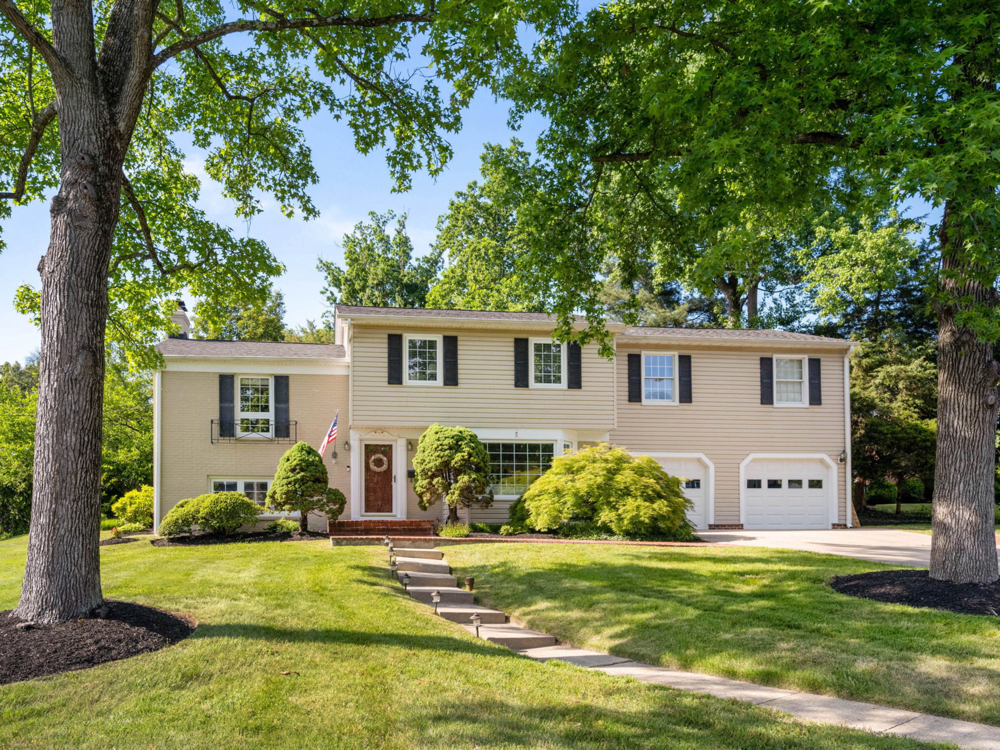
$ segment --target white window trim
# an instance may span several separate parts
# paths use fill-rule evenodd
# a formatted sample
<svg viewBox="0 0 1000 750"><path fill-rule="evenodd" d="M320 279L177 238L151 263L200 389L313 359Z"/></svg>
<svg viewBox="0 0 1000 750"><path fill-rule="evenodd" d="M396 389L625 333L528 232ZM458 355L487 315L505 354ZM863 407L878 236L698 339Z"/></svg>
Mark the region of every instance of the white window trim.
<svg viewBox="0 0 1000 750"><path fill-rule="evenodd" d="M254 438L268 440L273 439L275 428L274 419L275 397L273 376L261 374L241 374L234 377L235 389L234 399L235 425L235 432L239 438ZM245 378L254 378L267 379L269 392L269 412L243 412L240 390L241 380ZM240 429L241 419L265 419L269 420L270 429L267 433L245 432Z"/></svg>
<svg viewBox="0 0 1000 750"><path fill-rule="evenodd" d="M773 355L773 386L774 401L773 406L783 408L807 408L809 405L809 390L808 355ZM778 398L778 390L777 386L778 382L777 374L778 370L777 362L779 359L788 360L802 360L802 402L779 403Z"/></svg>
<svg viewBox="0 0 1000 750"><path fill-rule="evenodd" d="M235 482L237 485L237 492L244 494L244 482L267 482L269 490L270 489L275 477L247 476L210 476L208 483L208 491L210 495L215 493L214 482ZM296 519L300 517L300 511L286 512L269 510L266 506L262 506L258 517L263 519L294 518Z"/></svg>
<svg viewBox="0 0 1000 750"><path fill-rule="evenodd" d="M415 334L404 334L403 345L403 379L404 385L427 386L439 386L443 384L443 335L437 334ZM408 344L411 339L424 340L435 340L437 349L437 367L435 380L409 380L409 355Z"/></svg>
<svg viewBox="0 0 1000 750"><path fill-rule="evenodd" d="M679 405L679 358L677 353L671 351L643 350L641 353L641 401L642 405L661 406L675 406ZM646 395L645 382L646 378L645 361L647 356L671 356L673 359L673 400L669 401L659 400L647 400Z"/></svg>
<svg viewBox="0 0 1000 750"><path fill-rule="evenodd" d="M480 440L484 445L488 443L526 443L546 445L551 445L553 449L553 459L563 454L563 441L559 440L539 439L503 438L490 438ZM517 500L522 495L506 495L494 494L494 500Z"/></svg>
<svg viewBox="0 0 1000 750"><path fill-rule="evenodd" d="M533 337L529 339L529 388L562 389L567 389L567 370L568 348L567 343L544 337ZM535 381L534 360L534 346L537 344L552 344L560 346L561 356L561 383L538 383Z"/></svg>

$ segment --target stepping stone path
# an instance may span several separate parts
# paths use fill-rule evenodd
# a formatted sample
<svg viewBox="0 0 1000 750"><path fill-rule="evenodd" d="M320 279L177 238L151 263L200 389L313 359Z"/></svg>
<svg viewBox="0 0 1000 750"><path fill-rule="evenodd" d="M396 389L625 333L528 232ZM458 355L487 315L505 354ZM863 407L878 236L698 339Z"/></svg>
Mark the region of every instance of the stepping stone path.
<svg viewBox="0 0 1000 750"><path fill-rule="evenodd" d="M474 613L480 616L479 637L510 648L527 657L542 661L555 660L606 673L679 689L748 702L782 711L802 720L850 727L878 734L901 736L928 742L948 742L970 750L1000 750L1000 728L991 726L796 691L752 684L704 674L684 672L637 662L604 653L559 646L555 637L510 624L505 613L474 604L474 593L458 587L457 580L434 541L406 541L406 547L392 547L397 564L396 575L412 597L431 606L433 592L441 594L437 614L447 620L461 624L472 633L477 632L470 619ZM387 536L385 543L392 546Z"/></svg>
<svg viewBox="0 0 1000 750"><path fill-rule="evenodd" d="M553 647L557 642L554 636L527 629L510 623L505 612L475 605L473 592L459 588L442 551L433 548L433 542L408 541L406 547L391 547L397 563L396 574L410 596L426 604L432 605L432 597L435 591L440 595L440 602L437 608L437 614L447 620L460 624L475 635L477 630L471 619L473 615L479 615L478 637L518 651L537 648Z"/></svg>

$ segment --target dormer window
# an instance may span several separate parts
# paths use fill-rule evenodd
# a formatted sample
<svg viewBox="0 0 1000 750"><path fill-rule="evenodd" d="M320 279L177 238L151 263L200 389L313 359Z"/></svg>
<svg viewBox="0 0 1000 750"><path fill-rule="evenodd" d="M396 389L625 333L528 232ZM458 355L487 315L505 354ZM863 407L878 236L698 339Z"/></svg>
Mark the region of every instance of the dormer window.
<svg viewBox="0 0 1000 750"><path fill-rule="evenodd" d="M441 377L442 363L442 335L405 335L404 348L406 360L404 371L406 385L440 385L442 381Z"/></svg>

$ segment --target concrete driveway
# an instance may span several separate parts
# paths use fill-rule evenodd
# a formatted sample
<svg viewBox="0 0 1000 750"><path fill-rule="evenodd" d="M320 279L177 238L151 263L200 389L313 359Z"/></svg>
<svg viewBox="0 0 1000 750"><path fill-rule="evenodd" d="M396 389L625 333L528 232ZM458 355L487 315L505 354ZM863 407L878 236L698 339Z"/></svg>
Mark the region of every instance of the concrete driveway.
<svg viewBox="0 0 1000 750"><path fill-rule="evenodd" d="M870 528L788 531L699 531L698 536L705 540L723 545L769 547L838 555L876 562L919 567L929 567L931 535L891 529Z"/></svg>

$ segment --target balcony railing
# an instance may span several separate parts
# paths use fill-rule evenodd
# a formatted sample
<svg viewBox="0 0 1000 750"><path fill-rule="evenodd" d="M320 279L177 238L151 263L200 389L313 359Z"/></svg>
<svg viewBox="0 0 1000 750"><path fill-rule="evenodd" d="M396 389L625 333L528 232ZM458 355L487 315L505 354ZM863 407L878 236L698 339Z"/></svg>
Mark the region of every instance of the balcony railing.
<svg viewBox="0 0 1000 750"><path fill-rule="evenodd" d="M267 431L242 431L240 421L224 421L215 419L211 421L210 435L211 443L216 444L252 443L270 444L274 443L285 444L292 444L297 442L297 421L280 422L270 421ZM257 424L254 429L261 429Z"/></svg>

